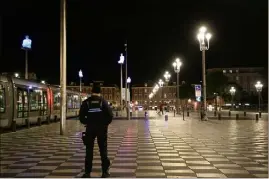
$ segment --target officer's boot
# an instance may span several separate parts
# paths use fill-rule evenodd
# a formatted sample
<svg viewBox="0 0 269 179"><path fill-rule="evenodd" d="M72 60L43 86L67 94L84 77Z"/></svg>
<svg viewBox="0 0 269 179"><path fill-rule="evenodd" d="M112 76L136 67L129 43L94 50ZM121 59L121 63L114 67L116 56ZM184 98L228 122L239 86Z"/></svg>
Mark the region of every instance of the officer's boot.
<svg viewBox="0 0 269 179"><path fill-rule="evenodd" d="M91 177L89 173L84 173L81 178L91 178Z"/></svg>
<svg viewBox="0 0 269 179"><path fill-rule="evenodd" d="M110 177L110 171L109 173L110 166L110 162L108 159L108 165L102 169L102 174L101 178L106 178Z"/></svg>

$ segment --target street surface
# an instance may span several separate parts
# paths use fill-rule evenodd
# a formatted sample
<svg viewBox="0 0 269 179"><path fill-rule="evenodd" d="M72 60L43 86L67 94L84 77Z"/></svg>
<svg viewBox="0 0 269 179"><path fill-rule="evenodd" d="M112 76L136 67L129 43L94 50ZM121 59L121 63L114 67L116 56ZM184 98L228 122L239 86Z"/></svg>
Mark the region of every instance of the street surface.
<svg viewBox="0 0 269 179"><path fill-rule="evenodd" d="M168 121L164 121L164 116L158 116L154 110L149 113L151 120L114 120L109 128L108 151L110 159L112 163L110 171L112 177L144 177L151 178L160 177L210 177L219 178L230 177L234 178L243 177L255 177L268 178L268 120L217 120L201 121L193 113L183 121L181 116L173 117L173 113L169 113L169 117ZM59 135L59 123L53 123L39 127L35 127L18 131L13 133L6 133L1 135L0 147L1 151L0 157L1 177L79 177L83 174L85 149L80 136L82 131L84 131L84 126L80 124L78 120L67 120L67 133L64 137ZM100 158L97 143L95 146L92 177L101 177Z"/></svg>

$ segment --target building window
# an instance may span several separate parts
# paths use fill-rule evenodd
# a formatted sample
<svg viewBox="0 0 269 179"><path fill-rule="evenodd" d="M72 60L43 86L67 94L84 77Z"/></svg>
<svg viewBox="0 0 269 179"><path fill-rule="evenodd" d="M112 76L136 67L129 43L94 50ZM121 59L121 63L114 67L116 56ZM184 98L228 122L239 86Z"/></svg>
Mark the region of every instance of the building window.
<svg viewBox="0 0 269 179"><path fill-rule="evenodd" d="M239 76L236 76L236 80L239 81Z"/></svg>
<svg viewBox="0 0 269 179"><path fill-rule="evenodd" d="M113 95L109 94L109 100L112 100L112 96Z"/></svg>
<svg viewBox="0 0 269 179"><path fill-rule="evenodd" d="M108 100L108 97L106 93L104 96L105 100Z"/></svg>
<svg viewBox="0 0 269 179"><path fill-rule="evenodd" d="M223 73L226 73L226 70L223 70Z"/></svg>
<svg viewBox="0 0 269 179"><path fill-rule="evenodd" d="M5 112L5 108L6 104L5 106L6 102L4 101L6 101L5 98L5 92L4 87L3 89L1 85L0 88L0 113L4 113Z"/></svg>
<svg viewBox="0 0 269 179"><path fill-rule="evenodd" d="M145 89L144 92L147 93L147 89Z"/></svg>
<svg viewBox="0 0 269 179"><path fill-rule="evenodd" d="M232 73L232 70L229 70L230 73Z"/></svg>

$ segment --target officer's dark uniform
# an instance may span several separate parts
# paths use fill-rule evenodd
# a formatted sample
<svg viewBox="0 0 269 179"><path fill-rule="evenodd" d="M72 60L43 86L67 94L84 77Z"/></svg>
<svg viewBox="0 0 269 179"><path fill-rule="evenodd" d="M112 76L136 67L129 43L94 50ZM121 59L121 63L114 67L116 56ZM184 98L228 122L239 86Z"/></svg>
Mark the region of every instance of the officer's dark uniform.
<svg viewBox="0 0 269 179"><path fill-rule="evenodd" d="M83 141L86 146L85 169L85 173L83 177L89 178L92 169L93 151L95 138L97 137L97 140L99 148L102 164L102 178L109 177L109 172L110 162L107 156L107 135L108 125L112 122L113 114L111 109L108 104L106 100L99 96L100 92L100 86L94 85L92 92L92 96L87 99L88 100L83 101L80 111L79 117L81 122L86 125L86 131L83 135Z"/></svg>

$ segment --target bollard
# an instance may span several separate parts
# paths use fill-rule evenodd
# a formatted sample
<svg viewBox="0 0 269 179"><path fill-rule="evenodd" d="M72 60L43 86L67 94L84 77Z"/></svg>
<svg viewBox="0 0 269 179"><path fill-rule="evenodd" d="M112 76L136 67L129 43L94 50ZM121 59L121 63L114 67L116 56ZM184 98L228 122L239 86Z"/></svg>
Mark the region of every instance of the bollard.
<svg viewBox="0 0 269 179"><path fill-rule="evenodd" d="M259 118L261 118L261 112L259 112Z"/></svg>
<svg viewBox="0 0 269 179"><path fill-rule="evenodd" d="M41 126L41 118L38 118L37 121L38 125Z"/></svg>
<svg viewBox="0 0 269 179"><path fill-rule="evenodd" d="M174 112L174 116L175 118L176 111L175 109Z"/></svg>
<svg viewBox="0 0 269 179"><path fill-rule="evenodd" d="M228 115L231 116L231 112L230 110Z"/></svg>
<svg viewBox="0 0 269 179"><path fill-rule="evenodd" d="M57 116L55 114L54 118L54 122L57 122Z"/></svg>
<svg viewBox="0 0 269 179"><path fill-rule="evenodd" d="M218 120L221 120L221 113L219 113L218 116Z"/></svg>
<svg viewBox="0 0 269 179"><path fill-rule="evenodd" d="M244 111L244 117L246 117L246 111Z"/></svg>
<svg viewBox="0 0 269 179"><path fill-rule="evenodd" d="M130 112L130 119L132 116L132 112Z"/></svg>
<svg viewBox="0 0 269 179"><path fill-rule="evenodd" d="M147 117L148 113L147 115L147 111L145 111L145 117Z"/></svg>
<svg viewBox="0 0 269 179"><path fill-rule="evenodd" d="M116 117L118 117L118 111L116 111Z"/></svg>
<svg viewBox="0 0 269 179"><path fill-rule="evenodd" d="M203 114L201 110L200 115L202 121L203 118Z"/></svg>
<svg viewBox="0 0 269 179"><path fill-rule="evenodd" d="M168 116L169 115L165 114L165 121L168 121Z"/></svg>
<svg viewBox="0 0 269 179"><path fill-rule="evenodd" d="M189 117L189 111L187 111L187 117Z"/></svg>
<svg viewBox="0 0 269 179"><path fill-rule="evenodd" d="M29 119L25 119L26 127L29 128L30 128L30 124Z"/></svg>
<svg viewBox="0 0 269 179"><path fill-rule="evenodd" d="M16 132L16 121L12 121L12 125L11 123L12 127L12 132Z"/></svg>
<svg viewBox="0 0 269 179"><path fill-rule="evenodd" d="M259 114L256 114L256 120L260 119L259 118Z"/></svg>
<svg viewBox="0 0 269 179"><path fill-rule="evenodd" d="M214 112L214 116L217 116L217 112L215 110Z"/></svg>
<svg viewBox="0 0 269 179"><path fill-rule="evenodd" d="M236 114L236 119L239 119L239 114Z"/></svg>

